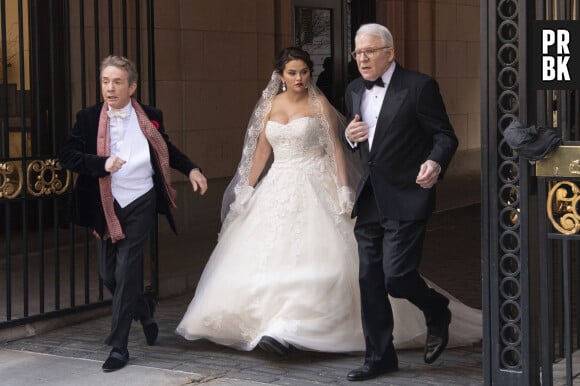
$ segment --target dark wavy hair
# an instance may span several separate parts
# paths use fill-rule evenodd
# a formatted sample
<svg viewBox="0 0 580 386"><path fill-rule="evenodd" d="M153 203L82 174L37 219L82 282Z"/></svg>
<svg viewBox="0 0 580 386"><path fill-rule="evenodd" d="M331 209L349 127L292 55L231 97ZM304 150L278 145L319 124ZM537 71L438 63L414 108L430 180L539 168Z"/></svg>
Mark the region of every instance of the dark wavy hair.
<svg viewBox="0 0 580 386"><path fill-rule="evenodd" d="M301 60L305 62L309 68L311 74L312 74L314 65L308 53L300 48L296 47L289 47L282 50L278 55L274 63L274 69L278 74L282 74L285 66L289 61L294 60Z"/></svg>

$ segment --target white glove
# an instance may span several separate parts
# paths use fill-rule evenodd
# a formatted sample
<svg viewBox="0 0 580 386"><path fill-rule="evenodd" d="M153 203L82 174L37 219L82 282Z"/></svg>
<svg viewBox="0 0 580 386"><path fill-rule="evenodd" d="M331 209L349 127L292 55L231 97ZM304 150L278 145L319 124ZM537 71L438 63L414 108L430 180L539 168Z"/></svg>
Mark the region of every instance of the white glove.
<svg viewBox="0 0 580 386"><path fill-rule="evenodd" d="M340 209L339 214L346 214L344 213L351 214L354 204L354 193L350 187L346 186L341 186L338 190L338 201Z"/></svg>
<svg viewBox="0 0 580 386"><path fill-rule="evenodd" d="M248 203L254 191L254 187L248 185L243 187L232 204L230 206L230 210L231 210L238 214L243 214L247 211Z"/></svg>

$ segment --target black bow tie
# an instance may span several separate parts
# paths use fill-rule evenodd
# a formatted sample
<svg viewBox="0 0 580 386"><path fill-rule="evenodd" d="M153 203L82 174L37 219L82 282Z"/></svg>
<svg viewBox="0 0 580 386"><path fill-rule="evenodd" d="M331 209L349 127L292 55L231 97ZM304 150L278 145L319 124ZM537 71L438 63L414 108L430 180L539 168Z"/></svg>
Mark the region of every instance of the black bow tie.
<svg viewBox="0 0 580 386"><path fill-rule="evenodd" d="M364 86L365 84L366 89L372 89L373 86L384 87L384 83L382 79L382 77L378 77L376 80L372 81L364 79L363 80Z"/></svg>

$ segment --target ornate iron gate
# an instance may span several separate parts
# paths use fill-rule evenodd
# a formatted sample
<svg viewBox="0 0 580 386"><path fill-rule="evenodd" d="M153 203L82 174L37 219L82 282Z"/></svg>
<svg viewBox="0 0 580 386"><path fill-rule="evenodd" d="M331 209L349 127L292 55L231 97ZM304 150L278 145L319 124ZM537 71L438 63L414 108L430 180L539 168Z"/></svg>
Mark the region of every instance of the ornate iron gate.
<svg viewBox="0 0 580 386"><path fill-rule="evenodd" d="M77 227L70 223L70 195L75 176L60 167L56 155L72 124L76 111L101 100L98 69L101 59L111 53L127 56L136 62L140 77L137 97L149 104L155 104L155 89L153 0L0 0L0 33L1 37L0 98L0 228L0 328L109 304L109 299L99 278L93 237L88 229ZM157 233L152 232L151 248L144 278L152 292L157 292Z"/></svg>
<svg viewBox="0 0 580 386"><path fill-rule="evenodd" d="M577 90L535 90L530 76L533 51L532 27L535 20L579 20L580 0L537 0L533 1L499 0L482 4L482 112L482 208L482 269L484 280L484 376L486 384L509 385L571 385L573 376L573 350L580 348L580 319L577 314L580 309L580 269L578 185L578 174L566 179L566 175L556 173L541 160L534 165L521 159L505 142L503 131L515 119L527 126L535 125L552 128L560 133L568 145L580 144L580 132L580 103ZM580 162L580 147L576 147L568 163ZM561 232L564 227L569 234Z"/></svg>

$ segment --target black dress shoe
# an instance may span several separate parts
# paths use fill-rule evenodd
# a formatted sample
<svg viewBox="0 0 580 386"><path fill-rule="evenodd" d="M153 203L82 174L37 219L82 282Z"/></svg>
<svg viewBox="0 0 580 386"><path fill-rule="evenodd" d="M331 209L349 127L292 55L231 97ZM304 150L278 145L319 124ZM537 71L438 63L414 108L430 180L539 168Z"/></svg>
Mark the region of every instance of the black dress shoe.
<svg viewBox="0 0 580 386"><path fill-rule="evenodd" d="M146 337L147 344L151 346L155 344L158 336L158 330L159 332L158 326L154 319L155 305L154 299L149 298L145 298L148 305L149 311L150 312L149 317L141 319L141 323L145 337Z"/></svg>
<svg viewBox="0 0 580 386"><path fill-rule="evenodd" d="M429 364L434 362L442 353L446 347L448 342L448 330L451 319L451 312L446 307L445 314L440 319L432 323L428 328L426 341L424 351L424 361Z"/></svg>
<svg viewBox="0 0 580 386"><path fill-rule="evenodd" d="M379 375L398 371L398 364L389 365L385 366L373 365L366 363L364 365L358 368L351 371L347 374L347 380L352 381L361 381L370 379L375 378Z"/></svg>
<svg viewBox="0 0 580 386"><path fill-rule="evenodd" d="M269 336L263 336L258 344L259 347L263 350L270 353L276 354L277 356L284 357L288 355L289 349L283 344L277 340Z"/></svg>
<svg viewBox="0 0 580 386"><path fill-rule="evenodd" d="M127 350L122 350L115 348L113 348L110 353L109 356L103 364L101 369L106 372L109 372L121 369L128 363L129 359L129 354Z"/></svg>

